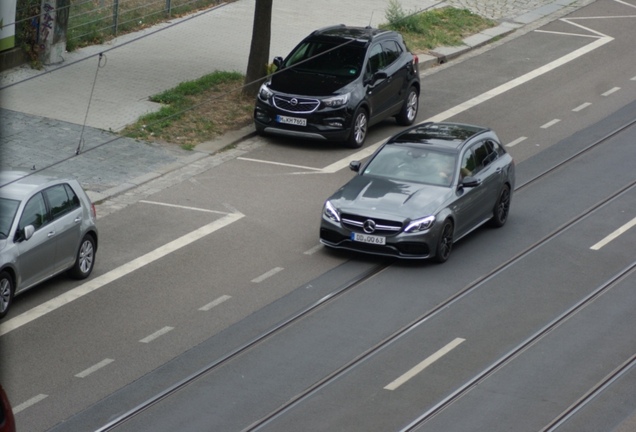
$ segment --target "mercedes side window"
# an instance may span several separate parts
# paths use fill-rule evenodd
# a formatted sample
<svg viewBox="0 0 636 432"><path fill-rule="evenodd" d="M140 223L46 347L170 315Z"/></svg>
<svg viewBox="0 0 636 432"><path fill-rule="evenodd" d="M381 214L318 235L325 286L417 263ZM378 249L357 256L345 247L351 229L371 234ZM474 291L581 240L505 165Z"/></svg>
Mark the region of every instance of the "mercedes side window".
<svg viewBox="0 0 636 432"><path fill-rule="evenodd" d="M59 184L45 190L46 197L50 206L52 218L54 220L79 207L80 203L78 198L70 186L66 184Z"/></svg>
<svg viewBox="0 0 636 432"><path fill-rule="evenodd" d="M44 199L41 193L38 193L31 198L27 203L22 214L18 227L20 233L26 226L33 225L36 231L41 227L50 221L50 220Z"/></svg>
<svg viewBox="0 0 636 432"><path fill-rule="evenodd" d="M472 149L467 149L463 156L461 165L460 170L460 180L465 177L474 175L476 171L476 166L475 159L473 154Z"/></svg>

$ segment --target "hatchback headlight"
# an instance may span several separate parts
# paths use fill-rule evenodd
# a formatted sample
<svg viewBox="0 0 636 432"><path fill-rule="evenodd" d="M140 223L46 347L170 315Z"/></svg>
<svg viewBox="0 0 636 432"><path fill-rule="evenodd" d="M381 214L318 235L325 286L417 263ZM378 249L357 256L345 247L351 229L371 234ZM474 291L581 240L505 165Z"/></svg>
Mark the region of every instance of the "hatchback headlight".
<svg viewBox="0 0 636 432"><path fill-rule="evenodd" d="M403 232L413 233L425 231L429 229L433 224L435 220L435 216L430 216L423 218L414 220L409 223Z"/></svg>
<svg viewBox="0 0 636 432"><path fill-rule="evenodd" d="M273 95L273 93L269 88L269 82L266 82L261 85L258 94L259 99L265 102L269 102L269 101Z"/></svg>
<svg viewBox="0 0 636 432"><path fill-rule="evenodd" d="M340 223L340 214L339 212L333 205L330 201L326 201L323 208L323 215L330 220L337 223Z"/></svg>
<svg viewBox="0 0 636 432"><path fill-rule="evenodd" d="M324 99L322 101L325 106L332 108L337 108L343 106L347 104L349 99L349 93L341 95L340 95Z"/></svg>

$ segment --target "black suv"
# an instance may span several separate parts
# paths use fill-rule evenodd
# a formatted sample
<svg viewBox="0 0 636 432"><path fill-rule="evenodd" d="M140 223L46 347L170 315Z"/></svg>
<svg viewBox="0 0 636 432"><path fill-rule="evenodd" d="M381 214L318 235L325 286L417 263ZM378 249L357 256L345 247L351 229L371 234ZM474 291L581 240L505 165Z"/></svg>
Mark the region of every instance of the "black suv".
<svg viewBox="0 0 636 432"><path fill-rule="evenodd" d="M363 145L368 127L393 115L399 124L407 126L413 123L417 115L420 90L420 83L417 57L408 51L401 35L397 32L366 27L350 27L339 25L316 30L303 40L284 60L280 57L273 58L277 71L260 87L254 112L255 125L257 132L304 138L343 141L350 147L357 148Z"/></svg>

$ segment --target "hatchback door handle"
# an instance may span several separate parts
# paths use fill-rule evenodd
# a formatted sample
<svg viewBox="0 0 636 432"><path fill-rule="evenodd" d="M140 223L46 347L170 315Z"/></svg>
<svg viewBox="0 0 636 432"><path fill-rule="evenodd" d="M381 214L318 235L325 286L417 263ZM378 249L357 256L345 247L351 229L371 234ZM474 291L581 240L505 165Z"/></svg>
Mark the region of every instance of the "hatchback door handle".
<svg viewBox="0 0 636 432"><path fill-rule="evenodd" d="M77 223L81 221L83 219L80 217L78 217L74 219L74 222Z"/></svg>
<svg viewBox="0 0 636 432"><path fill-rule="evenodd" d="M52 231L48 233L47 236L48 237L50 238L54 236L55 235L55 231Z"/></svg>

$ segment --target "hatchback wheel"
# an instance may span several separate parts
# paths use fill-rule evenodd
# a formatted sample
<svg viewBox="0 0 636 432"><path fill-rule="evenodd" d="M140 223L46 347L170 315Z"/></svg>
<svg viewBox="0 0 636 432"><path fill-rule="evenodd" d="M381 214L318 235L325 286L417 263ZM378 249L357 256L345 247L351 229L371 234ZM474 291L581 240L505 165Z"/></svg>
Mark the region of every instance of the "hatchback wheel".
<svg viewBox="0 0 636 432"><path fill-rule="evenodd" d="M79 248L74 266L70 269L70 274L73 278L80 279L85 279L90 275L94 267L95 255L95 243L91 235L86 235L83 239Z"/></svg>
<svg viewBox="0 0 636 432"><path fill-rule="evenodd" d="M350 135L346 143L348 147L353 148L360 148L364 143L366 136L368 125L368 119L366 110L363 108L359 108L354 115L353 122Z"/></svg>
<svg viewBox="0 0 636 432"><path fill-rule="evenodd" d="M491 220L491 225L498 228L503 226L507 222L510 207L511 197L510 189L508 185L504 185L495 206L493 213L493 217Z"/></svg>
<svg viewBox="0 0 636 432"><path fill-rule="evenodd" d="M419 102L419 95L415 87L411 87L409 91L407 99L405 101L401 111L396 117L396 120L399 125L408 126L414 122L418 112Z"/></svg>
<svg viewBox="0 0 636 432"><path fill-rule="evenodd" d="M452 250L453 242L453 224L450 220L446 220L443 225L437 242L437 249L436 254L434 258L435 262L439 263L443 263L447 261L449 257Z"/></svg>
<svg viewBox="0 0 636 432"><path fill-rule="evenodd" d="M7 313L11 305L13 298L14 294L14 290L13 281L8 272L2 271L0 274L0 318L3 318Z"/></svg>

